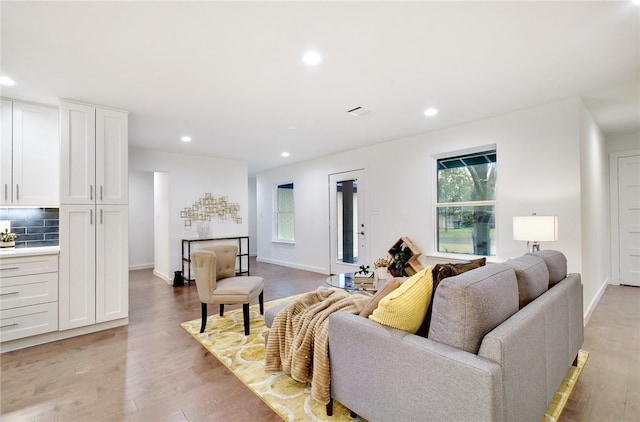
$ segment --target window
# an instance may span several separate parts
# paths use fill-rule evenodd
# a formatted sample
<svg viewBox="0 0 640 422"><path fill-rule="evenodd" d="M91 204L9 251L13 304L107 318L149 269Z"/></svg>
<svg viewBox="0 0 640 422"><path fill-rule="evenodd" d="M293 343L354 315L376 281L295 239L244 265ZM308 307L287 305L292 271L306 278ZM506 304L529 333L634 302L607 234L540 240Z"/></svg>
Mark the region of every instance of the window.
<svg viewBox="0 0 640 422"><path fill-rule="evenodd" d="M278 185L275 190L274 199L274 217L275 215L274 226L275 241L292 242L294 241L294 196L293 198L294 187L293 183L284 184Z"/></svg>
<svg viewBox="0 0 640 422"><path fill-rule="evenodd" d="M497 155L494 149L437 159L437 200L436 204L437 226L437 252L465 254L484 256L491 256L496 255L495 239L495 193L497 173Z"/></svg>

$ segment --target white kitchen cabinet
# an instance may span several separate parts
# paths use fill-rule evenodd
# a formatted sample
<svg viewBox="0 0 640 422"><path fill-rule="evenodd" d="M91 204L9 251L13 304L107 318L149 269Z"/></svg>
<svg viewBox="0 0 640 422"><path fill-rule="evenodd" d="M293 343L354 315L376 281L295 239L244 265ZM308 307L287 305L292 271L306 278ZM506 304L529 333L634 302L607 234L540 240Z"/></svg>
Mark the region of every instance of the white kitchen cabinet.
<svg viewBox="0 0 640 422"><path fill-rule="evenodd" d="M1 196L0 203L9 206L57 206L59 202L59 189L60 147L58 125L58 109L50 107L3 99L1 104L2 124L0 155L1 170L0 175Z"/></svg>
<svg viewBox="0 0 640 422"><path fill-rule="evenodd" d="M0 341L5 342L51 332L58 330L58 258L57 253L39 255L15 257L0 257Z"/></svg>
<svg viewBox="0 0 640 422"><path fill-rule="evenodd" d="M128 317L128 118L127 112L65 100L60 102L61 134L60 279L59 316L60 331L122 319Z"/></svg>
<svg viewBox="0 0 640 422"><path fill-rule="evenodd" d="M64 100L60 102L61 148L61 175L60 204L128 204L128 112L116 110Z"/></svg>

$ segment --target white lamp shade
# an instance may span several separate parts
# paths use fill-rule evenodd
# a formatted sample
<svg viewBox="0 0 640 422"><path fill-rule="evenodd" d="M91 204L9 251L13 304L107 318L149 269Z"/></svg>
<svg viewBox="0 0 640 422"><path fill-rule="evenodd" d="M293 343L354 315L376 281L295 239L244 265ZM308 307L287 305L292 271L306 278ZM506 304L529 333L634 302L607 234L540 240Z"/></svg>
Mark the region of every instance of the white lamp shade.
<svg viewBox="0 0 640 422"><path fill-rule="evenodd" d="M558 241L558 235L557 216L546 216L530 215L532 216L513 217L513 239L519 241Z"/></svg>

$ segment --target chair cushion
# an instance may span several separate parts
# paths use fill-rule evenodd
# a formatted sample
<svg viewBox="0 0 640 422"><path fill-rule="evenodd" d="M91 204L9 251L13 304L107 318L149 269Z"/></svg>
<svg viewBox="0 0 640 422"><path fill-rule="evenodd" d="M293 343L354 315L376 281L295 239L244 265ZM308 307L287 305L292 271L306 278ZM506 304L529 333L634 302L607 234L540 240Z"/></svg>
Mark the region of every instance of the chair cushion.
<svg viewBox="0 0 640 422"><path fill-rule="evenodd" d="M212 294L212 301L209 303L217 304L248 303L262 292L264 283L263 277L257 276L240 276L227 278L217 281L215 290Z"/></svg>
<svg viewBox="0 0 640 422"><path fill-rule="evenodd" d="M378 306L368 318L372 320L384 325L402 330L411 333L415 333L418 329L424 319L431 296L432 284L432 277L431 266L420 271L403 282L399 287L380 300Z"/></svg>
<svg viewBox="0 0 640 422"><path fill-rule="evenodd" d="M510 267L502 264L493 264L469 271L457 276L444 279L440 284L433 299L433 311L428 338L471 353L477 354L482 340L485 335L518 311L518 285L514 270Z"/></svg>
<svg viewBox="0 0 640 422"><path fill-rule="evenodd" d="M549 273L549 287L551 287L567 277L567 260L564 254L558 251L552 250L543 250L526 254L536 256L543 258L547 266Z"/></svg>
<svg viewBox="0 0 640 422"><path fill-rule="evenodd" d="M505 265L512 267L515 271L518 283L519 299L519 307L522 308L548 290L549 284L549 272L545 260L538 256L530 255L527 254L504 262Z"/></svg>

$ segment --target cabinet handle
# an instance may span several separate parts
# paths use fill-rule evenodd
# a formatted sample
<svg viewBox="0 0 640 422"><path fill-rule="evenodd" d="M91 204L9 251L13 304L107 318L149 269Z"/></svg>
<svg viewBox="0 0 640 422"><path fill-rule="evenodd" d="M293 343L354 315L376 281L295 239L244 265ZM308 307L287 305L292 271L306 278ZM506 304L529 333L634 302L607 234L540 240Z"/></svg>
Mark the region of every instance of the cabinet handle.
<svg viewBox="0 0 640 422"><path fill-rule="evenodd" d="M6 296L10 295L19 294L19 292L15 291L17 292L13 292L5 293L0 294L0 296Z"/></svg>
<svg viewBox="0 0 640 422"><path fill-rule="evenodd" d="M11 327L18 326L18 323L14 323L12 324L4 325L0 326L0 329L5 328Z"/></svg>
<svg viewBox="0 0 640 422"><path fill-rule="evenodd" d="M93 185L90 185L90 200L93 200Z"/></svg>
<svg viewBox="0 0 640 422"><path fill-rule="evenodd" d="M90 209L90 225L93 225L93 209Z"/></svg>
<svg viewBox="0 0 640 422"><path fill-rule="evenodd" d="M103 187L101 184L100 189L100 201L104 200L103 199Z"/></svg>
<svg viewBox="0 0 640 422"><path fill-rule="evenodd" d="M101 207L100 212L100 224L103 224L103 210Z"/></svg>
<svg viewBox="0 0 640 422"><path fill-rule="evenodd" d="M5 201L8 201L8 184L5 183L4 187L4 191Z"/></svg>
<svg viewBox="0 0 640 422"><path fill-rule="evenodd" d="M19 184L16 184L16 200L19 200L20 198Z"/></svg>
<svg viewBox="0 0 640 422"><path fill-rule="evenodd" d="M0 271L7 270L16 270L20 268L17 266L14 267L6 267L0 268Z"/></svg>

